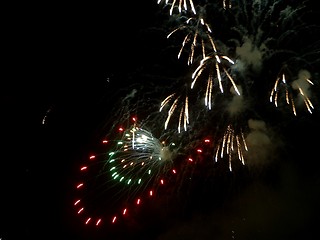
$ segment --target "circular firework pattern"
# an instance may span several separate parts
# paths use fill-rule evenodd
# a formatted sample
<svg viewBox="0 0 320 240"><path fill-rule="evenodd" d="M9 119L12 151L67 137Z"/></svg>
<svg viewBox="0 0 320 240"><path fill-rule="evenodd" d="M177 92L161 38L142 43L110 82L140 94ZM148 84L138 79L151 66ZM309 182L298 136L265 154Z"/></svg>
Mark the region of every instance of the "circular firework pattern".
<svg viewBox="0 0 320 240"><path fill-rule="evenodd" d="M109 223L114 224L131 216L138 212L138 209L144 202L156 197L160 193L162 188L169 184L176 172L173 161L174 149L174 143L167 144L158 140L147 130L140 127L135 118L132 118L132 123L128 128L119 127L113 140L103 139L98 154L89 156L85 163L80 165L79 169L80 179L75 185L76 193L76 197L73 204L76 212L79 217L84 224L99 227L104 224Z"/></svg>

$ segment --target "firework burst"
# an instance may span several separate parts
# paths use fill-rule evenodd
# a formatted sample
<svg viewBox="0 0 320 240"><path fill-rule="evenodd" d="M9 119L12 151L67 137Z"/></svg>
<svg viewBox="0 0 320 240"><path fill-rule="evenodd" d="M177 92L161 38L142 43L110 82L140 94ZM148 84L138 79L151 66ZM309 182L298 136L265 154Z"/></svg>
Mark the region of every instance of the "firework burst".
<svg viewBox="0 0 320 240"><path fill-rule="evenodd" d="M157 0L158 5L159 4L164 3L166 7L167 6L170 6L170 10L169 11L171 16L173 14L173 10L177 7L180 14L183 10L185 11L189 11L191 8L191 11L195 14L196 14L196 10L194 6L194 4L192 0Z"/></svg>
<svg viewBox="0 0 320 240"><path fill-rule="evenodd" d="M204 1L195 6L192 0L158 0L157 3L169 8L169 18L176 24L167 36L175 46L181 46L178 53L178 61L187 53L187 66L190 70L186 77L175 78L172 84L166 87L166 95L161 95L163 87L156 87L148 92L130 87L131 92L122 100L113 117L117 119L111 129L117 129L115 136L103 141L105 148L89 158L89 164L80 165L81 180L75 186L77 197L74 202L75 211L86 225L91 224L100 226L105 222L114 224L132 217L140 205L158 196L180 192L191 181L196 174L202 177L209 172L207 165L213 168L216 164L224 163L230 173L237 162L242 167L264 164L274 155L278 138L271 123L274 112L288 106L294 115L298 117L297 110L301 106L311 113L320 109L315 103L319 95L313 88L319 87L317 68L320 62L320 40L308 38L310 30L319 31L319 29L303 19L307 14L305 5L294 1L259 0L219 1L219 3L208 3ZM139 124L135 118L125 127L118 127L119 122L126 122L133 112L143 115L143 122ZM172 131L170 123L175 120L179 123ZM177 84L183 79L181 86L176 88ZM132 104L133 100L137 100L137 104Z"/></svg>
<svg viewBox="0 0 320 240"><path fill-rule="evenodd" d="M217 131L209 131L217 139L215 148L215 159L222 158L227 155L229 159L229 169L231 170L231 158L236 157L244 164L244 155L248 156L250 152L244 136L251 132L243 132L248 126L248 121L253 118L263 122L268 120L259 117L261 111L271 110L265 107L268 103L267 97L277 108L284 103L292 109L293 114L297 117L297 106L304 106L310 114L315 108L312 102L314 95L312 74L308 69L315 69L319 56L319 40L306 39L307 30L319 31L319 27L305 20L309 13L304 3L289 3L274 0L262 1L255 0L251 1L236 1L223 1L222 9L215 3L199 3L196 7L197 11L188 18L189 11L181 12L177 15L169 14L179 26L169 33L168 38L179 31L185 31L187 35L184 36L178 56L179 60L183 52L189 52L187 64L194 69L192 76L186 83L190 88L187 95L181 103L179 125L182 118L185 125L195 120L200 121L200 126L207 126L204 121L217 122L217 116L227 112L225 121L230 121ZM173 93L162 102L161 109L170 102L172 102L165 124L165 130L173 113L179 105L180 95ZM190 101L192 92L203 94L204 98L191 98L203 101L208 111L203 111ZM243 127L237 122L241 115L247 116L246 121L242 121ZM276 79L272 88L270 83L271 79ZM194 129L197 124L193 124L189 129ZM196 48L202 49L197 55ZM174 0L171 6L173 8L176 2ZM300 40L305 39L305 43ZM289 70L294 67L294 71ZM189 44L190 48L185 47Z"/></svg>
<svg viewBox="0 0 320 240"><path fill-rule="evenodd" d="M214 42L212 36L210 35L212 31L209 25L205 21L201 14L200 17L190 17L180 26L171 31L167 36L167 38L171 37L175 32L180 31L187 32L183 39L178 55L178 59L180 59L182 53L187 45L190 45L190 50L188 60L187 62L189 66L193 63L195 54L195 49L200 48L202 52L204 58L208 49L212 49L216 52L216 47ZM184 16L178 18L183 19L186 17Z"/></svg>
<svg viewBox="0 0 320 240"><path fill-rule="evenodd" d="M107 148L103 152L96 155L90 155L88 162L84 163L79 169L81 176L80 181L75 185L76 193L79 197L73 202L77 213L86 225L93 224L98 227L103 223L116 223L120 218L124 219L133 212L148 198L154 197L159 193L158 189L170 182L169 180L176 171L173 164L174 154L173 149L175 144L171 143L167 145L156 138L148 131L140 127L135 118L133 118L133 124L127 128L119 127L116 140L103 140L102 143Z"/></svg>

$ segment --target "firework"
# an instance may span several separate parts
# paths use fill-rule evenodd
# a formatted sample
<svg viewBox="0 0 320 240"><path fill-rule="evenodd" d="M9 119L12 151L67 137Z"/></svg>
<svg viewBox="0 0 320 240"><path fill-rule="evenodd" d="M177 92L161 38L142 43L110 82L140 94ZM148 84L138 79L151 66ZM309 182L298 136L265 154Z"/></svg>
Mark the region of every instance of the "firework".
<svg viewBox="0 0 320 240"><path fill-rule="evenodd" d="M167 145L156 138L148 131L140 127L133 118L134 123L128 128L119 127L116 140L103 140L102 144L106 146L104 152L90 156L88 162L80 166L79 170L83 180L79 181L75 186L76 194L80 196L74 202L74 206L85 225L92 224L99 226L104 223L116 223L119 219L124 218L132 212L144 202L146 198L156 197L158 188L170 183L166 181L176 172L173 166L174 153L172 150L174 143Z"/></svg>
<svg viewBox="0 0 320 240"><path fill-rule="evenodd" d="M93 224L100 227L105 222L114 224L133 216L137 209L145 202L160 196L161 192L180 192L196 175L202 177L208 175L216 164L225 163L230 173L234 170L235 159L244 168L250 165L261 165L270 159L276 148L277 139L270 123L275 112L287 105L296 117L298 107L303 106L310 114L319 109L315 104L318 96L313 88L318 87L317 68L320 61L320 41L303 36L319 28L303 20L307 14L305 6L301 3L271 0L263 1L258 0L220 1L212 3L201 1L194 3L190 0L158 0L156 4L162 4L169 9L171 23L177 24L172 28L168 28L167 37L174 46L180 46L178 53L178 62L186 53L187 57L186 64L189 70L186 77L172 78L175 82L165 86L167 95L162 96L162 87L155 87L150 92L134 89L119 103L120 107L113 116L118 119L115 124L125 121L132 112L138 112L145 116L143 125L134 119L125 127L117 128L116 136L102 142L106 149L88 158L89 164L81 165L80 173L84 180L76 183L77 197L74 202L75 211L86 225ZM177 128L171 129L171 121L178 121ZM176 88L179 79L183 79L181 86ZM131 102L140 98L135 105ZM142 99L147 95L148 102ZM154 137L155 132L161 133Z"/></svg>
<svg viewBox="0 0 320 240"><path fill-rule="evenodd" d="M281 102L291 107L293 114L297 116L297 106L304 105L308 112L312 113L315 108L312 102L314 90L310 88L315 86L309 68L314 69L319 60L319 41L307 39L308 45L297 46L293 39L299 39L307 33L305 29L319 30L319 28L303 20L308 14L305 4L296 3L286 4L282 1L270 0L266 1L232 1L223 1L223 11L214 3L199 4L195 8L200 10L188 18L189 12L181 12L176 16L171 16L179 26L169 33L168 37L179 31L186 31L178 56L179 60L183 51L187 51L186 45L190 44L187 65L194 69L191 78L191 84L187 83L190 88L187 96L181 99L181 95L173 93L163 100L160 110L171 101L172 104L170 108L164 125L166 130L173 113L178 107L179 100L181 106L179 122L183 119L184 126L194 119L201 120L200 125L206 126L205 121L216 121L216 117L226 111L226 117L230 122L217 131L212 132L219 142L215 148L215 156L222 158L226 153L229 157L229 169L231 170L231 158L236 155L244 165L243 151L248 152L248 148L245 141L243 129L248 129L247 125L241 126L236 122L240 115L247 116L246 122L262 109L267 110L262 106L267 104L268 95L270 100L278 109ZM205 96L201 100L209 111L205 113L198 108L190 107L198 105L191 103L189 95L195 90ZM268 88L274 76L278 76L272 88ZM197 55L195 50L198 46L201 50L201 54ZM235 124L240 134L235 134ZM294 73L289 70L289 66L295 69ZM224 23L217 25L217 20ZM220 16L219 20L214 16ZM200 81L206 83L201 85ZM171 6L175 5L175 0ZM233 154L234 150L238 154ZM184 18L188 19L181 22ZM190 125L189 129L193 129Z"/></svg>
<svg viewBox="0 0 320 240"><path fill-rule="evenodd" d="M248 152L248 149L244 135L242 131L238 134L236 134L232 126L228 125L227 129L223 136L222 140L217 146L217 148L215 156L215 161L217 162L219 158L223 158L225 153L228 157L229 161L229 170L232 171L232 162L233 154L236 153L236 154L243 165L245 164L244 159L243 149Z"/></svg>
<svg viewBox="0 0 320 240"><path fill-rule="evenodd" d="M195 48L200 47L204 58L206 56L206 52L208 47L216 51L216 47L214 42L212 36L210 35L212 31L209 25L205 21L202 16L199 17L190 17L180 26L176 28L167 35L167 39L176 32L181 31L187 32L182 42L180 50L178 54L178 59L180 59L182 53L185 48L189 43L190 47L190 51L187 63L190 65L194 62ZM200 44L199 42L200 39Z"/></svg>
<svg viewBox="0 0 320 240"><path fill-rule="evenodd" d="M169 122L178 105L180 102L179 101L181 97L181 95L176 97L176 96L175 92L167 97L161 102L161 106L159 110L161 112L166 105L171 101L173 102L168 111L167 119L166 119L165 123L164 128L167 129ZM189 123L189 115L188 110L189 112L188 101L188 96L186 95L183 103L180 109L180 111L178 123L178 133L182 132L181 131L181 126L183 125L184 130L187 131L187 126Z"/></svg>
<svg viewBox="0 0 320 240"><path fill-rule="evenodd" d="M196 13L196 12L193 1L191 0L157 0L157 3L160 4L163 2L167 5L170 6L170 15L174 14L173 13L174 8L177 7L179 11L180 14L182 11L183 10L187 11L191 8L192 11L195 15Z"/></svg>
<svg viewBox="0 0 320 240"><path fill-rule="evenodd" d="M226 82L223 78L230 81L233 87L238 93L237 86L241 85L245 92L252 91L251 86L256 85L254 81L269 81L272 76L268 77L264 76L264 65L268 66L271 62L278 65L278 70L284 66L301 64L298 68L305 71L311 67L307 58L319 53L319 44L313 44L317 48L307 52L301 52L291 39L288 45L289 38L298 38L301 34L305 34L304 29L314 29L314 27L302 21L302 17L306 15L304 4L292 5L286 5L279 1L238 1L220 20L225 22L229 27L230 31L226 33L216 30L214 42L213 34L210 25L216 26L213 18L207 15L207 11L214 12L216 5L208 4L199 7L201 10L194 16L190 17L179 26L169 33L167 37L180 30L187 31L178 55L178 59L188 43L190 43L190 47L187 65L198 64L192 76L191 90L200 76L206 79L206 105L210 109L209 99L215 80L218 84L221 92L223 93L223 88L222 83ZM305 103L306 108L311 112L312 106L310 98L305 89L294 84L293 88L298 89ZM195 62L195 48L199 46L202 50L201 58ZM217 48L216 40L221 47ZM230 5L223 1L224 6ZM271 92L276 92L275 87ZM228 54L220 54L225 51ZM238 79L237 85L234 79ZM180 25L180 20L176 22ZM178 19L183 17L179 15ZM206 68L206 74L203 73ZM309 83L313 85L309 79ZM224 61L229 64L221 62Z"/></svg>
<svg viewBox="0 0 320 240"><path fill-rule="evenodd" d="M298 77L296 80L291 81L291 83L288 83L287 78L285 73L278 77L271 92L270 97L270 102L274 102L275 106L278 107L278 102L279 94L283 94L283 99L285 99L286 104L290 106L291 104L292 111L295 116L297 115L295 102L299 103L303 102L307 109L310 114L314 108L309 96L310 94L309 89L310 85L315 85L310 79L310 73L304 70L300 70ZM294 89L297 93L295 98L294 96Z"/></svg>

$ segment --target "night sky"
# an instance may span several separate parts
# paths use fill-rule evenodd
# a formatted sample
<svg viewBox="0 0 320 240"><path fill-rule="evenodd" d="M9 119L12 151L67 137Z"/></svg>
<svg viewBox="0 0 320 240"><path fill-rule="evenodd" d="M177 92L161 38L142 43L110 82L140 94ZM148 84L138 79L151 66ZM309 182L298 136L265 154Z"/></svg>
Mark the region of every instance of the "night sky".
<svg viewBox="0 0 320 240"><path fill-rule="evenodd" d="M119 99L143 84L163 85L162 79L179 74L186 69L176 61L176 49L166 37L163 17L155 0L144 4L140 1L129 1L125 3L67 3L62 2L9 4L4 9L7 16L4 21L5 57L4 69L7 73L1 82L2 138L2 155L0 167L1 206L0 240L59 239L77 240L92 239L146 239L150 240L189 239L244 239L249 240L310 238L318 235L320 191L320 182L318 149L319 145L320 94L316 97L314 114L304 114L299 118L284 116L284 122L276 127L284 147L277 153L276 160L263 166L243 167L231 173L221 171L211 176L199 174L187 192L181 191L170 203L151 207L143 212L135 228L106 231L92 231L78 221L72 205L74 200L73 193L78 166L104 131L106 122L114 121L114 107L119 103ZM276 114L268 119L271 123L279 121L281 115ZM319 89L319 75L315 86ZM146 82L150 78L153 82Z"/></svg>

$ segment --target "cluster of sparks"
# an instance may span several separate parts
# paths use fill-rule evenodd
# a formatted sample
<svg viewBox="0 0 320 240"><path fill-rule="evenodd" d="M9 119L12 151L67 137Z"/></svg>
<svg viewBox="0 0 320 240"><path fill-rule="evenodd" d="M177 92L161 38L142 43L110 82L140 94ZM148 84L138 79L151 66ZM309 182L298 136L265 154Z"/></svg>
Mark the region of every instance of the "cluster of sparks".
<svg viewBox="0 0 320 240"><path fill-rule="evenodd" d="M85 225L93 225L100 228L103 224L110 223L114 224L122 220L132 217L133 213L145 202L147 202L162 194L160 190L168 185L173 184L179 171L173 164L175 143L171 143L168 145L156 138L148 131L138 126L136 122L136 117L131 119L135 122L128 128L119 127L117 130L119 137L113 140L102 140L102 144L108 152L90 155L78 169L80 176L79 181L75 184L76 198L73 203L76 212ZM107 211L95 211L97 198L102 198L103 205L108 203L102 197L106 197L110 200L110 195L113 200L107 208L112 209ZM195 158L190 155L184 159L184 164L191 164L195 162ZM202 154L202 148L197 148L193 154ZM209 144L210 140L205 138L204 143Z"/></svg>
<svg viewBox="0 0 320 240"><path fill-rule="evenodd" d="M176 28L167 35L167 39L168 38L175 33L175 32L184 30L188 32L187 33L183 40L182 45L178 54L178 59L180 59L182 53L188 43L191 42L190 47L190 51L188 59L188 65L192 64L194 60L195 50L198 44L198 38L201 38L201 43L200 43L202 51L203 56L205 57L206 53L206 48L207 44L205 43L210 43L212 50L213 48L216 52L216 48L210 33L212 33L209 24L207 24L203 18L204 17L195 18L197 17L189 17L185 22L185 23L180 26ZM204 36L199 36L199 35L203 35Z"/></svg>
<svg viewBox="0 0 320 240"><path fill-rule="evenodd" d="M278 77L271 92L270 97L270 102L274 102L275 106L278 107L278 100L279 94L283 93L285 96L285 102L289 105L291 105L292 111L295 116L297 115L293 93L293 91L295 88L298 92L306 107L311 114L314 108L307 91L309 85L314 85L314 84L307 76L303 76L300 84L297 80L291 83L290 85L287 81L287 79L285 73L282 73L282 75ZM307 84L308 86L305 85Z"/></svg>
<svg viewBox="0 0 320 240"><path fill-rule="evenodd" d="M167 36L168 38L178 31L187 32L182 41L180 49L178 53L178 59L180 59L183 52L187 51L185 46L190 45L187 65L192 67L195 66L191 78L191 83L187 83L190 90L195 89L197 82L201 79L205 80L204 103L205 107L212 112L215 104L214 100L217 95L242 96L242 89L246 87L246 83L245 74L240 74L245 63L245 56L241 56L241 49L245 49L249 44L252 52L248 52L248 55L256 53L257 57L257 61L263 62L263 57L267 58L269 53L277 51L266 51L268 43L274 40L271 37L263 33L263 24L268 20L270 16L277 15L273 12L279 11L279 19L275 22L280 25L282 21L285 27L289 19L297 18L296 14L304 8L299 6L294 12L291 6L286 6L281 8L281 1L253 1L249 3L242 1L237 2L239 5L243 4L244 6L235 6L231 5L231 1L222 1L223 10L227 10L232 13L233 8L237 11L242 9L245 14L234 12L236 25L241 21L236 18L240 16L250 22L239 26L229 27L242 36L240 40L233 40L238 43L238 53L233 53L232 57L222 53L227 51L229 45L219 42L221 49L216 42L219 37L214 36L211 25L205 19L207 18L205 9L207 4L195 6L192 1L160 1L156 2L165 6L170 6L170 17L176 19L179 26L173 29ZM302 67L299 72L306 72L304 75L300 74L297 80L290 83L289 84L285 73L281 73L280 77L276 78L273 89L270 89L270 100L277 108L279 99L283 100L289 105L291 105L293 114L297 117L296 105L295 101L302 101L310 114L314 108L311 99L311 94L308 87L315 84L311 81L311 75ZM172 93L163 100L159 111L162 112L168 104L168 112L164 127L167 130L169 123L179 106L181 106L178 119L178 133L181 133L181 125L186 132L188 130L187 125L190 124L189 96L182 97L176 93ZM226 129L220 140L223 144L216 146L216 152L222 151L219 155L223 158L223 152L230 152L232 144L230 140L233 130L229 129L232 123L226 125ZM247 152L248 148L245 143L245 133L241 132L241 138L236 138L239 151L239 158L244 165L244 159L239 146L241 139L245 146ZM201 54L196 55L196 48L201 48ZM283 38L289 33L284 32L280 37ZM293 96L294 91L298 91L298 97ZM244 42L242 47L240 42L245 40L247 38L247 43ZM264 12L268 13L265 17L260 15ZM251 15L256 17L256 19L250 20ZM180 19L188 19L181 23ZM253 7L246 8L248 4ZM292 32L294 27L287 32ZM174 9L179 9L175 13ZM230 159L232 154L228 154ZM226 98L222 101L228 101ZM290 61L290 57L286 60ZM285 60L282 64L286 64ZM243 113L239 110L239 114ZM224 144L227 142L231 144Z"/></svg>
<svg viewBox="0 0 320 240"><path fill-rule="evenodd" d="M78 215L81 217L86 225L91 223L99 227L104 222L108 222L115 223L120 217L124 217L130 215L130 210L135 206L139 206L148 198L154 197L157 193L156 189L168 183L167 180L172 175L176 174L176 170L173 166L171 156L170 146L174 146L174 142L167 146L156 138L148 131L138 126L136 122L136 118L132 118L133 124L127 129L120 127L118 129L118 139L112 140L102 140L102 144L109 150L106 154L90 155L88 161L79 168L82 180L76 184L75 188L79 197L74 202L74 206ZM101 194L99 191L112 195L123 195L120 197L126 199L127 204L120 210L114 214L110 213L108 215L99 213L95 214L87 209L87 205L96 204L91 202L91 198L96 198L89 195L91 191L97 192L97 196ZM88 179L88 175L92 176L95 179ZM98 182L101 177L102 183ZM109 221L104 219L109 217ZM145 191L149 194L144 195ZM119 192L114 194L113 191ZM104 186L107 182L108 186Z"/></svg>
<svg viewBox="0 0 320 240"><path fill-rule="evenodd" d="M244 156L244 151L248 151L248 149L244 135L243 131L242 131L238 134L236 134L234 129L230 124L227 128L226 132L224 134L222 139L218 145L215 155L215 161L217 162L219 158L223 158L225 153L228 157L229 161L228 166L229 166L229 170L232 171L232 159L235 152L238 157L238 158L243 165L245 165Z"/></svg>
<svg viewBox="0 0 320 240"><path fill-rule="evenodd" d="M163 2L165 2L166 5L171 5L170 10L170 14L171 16L175 7L178 7L179 13L183 12L181 11L183 10L187 11L190 7L194 14L196 14L196 12L193 1L191 0L170 0L157 0L158 5L159 4Z"/></svg>
<svg viewBox="0 0 320 240"><path fill-rule="evenodd" d="M161 112L164 107L171 102L172 99L174 99L172 104L168 112L167 118L165 122L165 129L167 129L168 125L169 122L171 118L177 107L178 103L180 99L180 96L176 97L175 95L177 94L173 93L164 99L161 103L160 112ZM184 103L181 108L180 111L179 118L178 131L180 134L181 130L181 126L183 125L184 130L187 131L187 126L189 123L189 115L188 100L188 96L186 96L185 99Z"/></svg>
<svg viewBox="0 0 320 240"><path fill-rule="evenodd" d="M178 54L178 60L186 46L190 41L190 51L187 63L189 65L193 64L195 56L195 48L200 46L202 54L201 55L202 58L198 66L194 71L192 75L192 82L189 89L193 89L199 77L203 74L204 70L208 69L208 74L206 91L205 96L205 104L210 111L212 104L214 81L217 81L221 92L224 92L222 84L224 76L230 80L238 95L240 94L233 78L227 69L223 61L227 61L228 63L233 65L234 61L226 55L221 55L217 48L212 35L212 31L208 23L204 19L204 11L202 8L199 14L193 9L191 14L196 15L190 17L181 25L176 28L167 35L168 38L178 31L186 30L187 33L182 42L180 50ZM178 126L178 130L180 134L180 126L183 125L185 131L187 130L186 126L189 122L188 96L186 96L184 101L183 108L181 108ZM172 115L176 109L180 97L177 97L173 102L168 112L168 116L165 123L165 128L166 130ZM171 94L162 101L160 111L161 112L166 104L167 105L175 94ZM171 5L170 11L170 15L172 15L172 10L176 4L176 0L171 3L167 0L166 3ZM183 1L179 1L179 13L181 14L180 6ZM185 11L188 10L186 3L184 1ZM194 6L191 0L189 5ZM158 0L158 4L162 3ZM226 3L224 0L224 7Z"/></svg>

